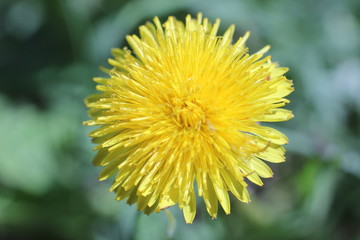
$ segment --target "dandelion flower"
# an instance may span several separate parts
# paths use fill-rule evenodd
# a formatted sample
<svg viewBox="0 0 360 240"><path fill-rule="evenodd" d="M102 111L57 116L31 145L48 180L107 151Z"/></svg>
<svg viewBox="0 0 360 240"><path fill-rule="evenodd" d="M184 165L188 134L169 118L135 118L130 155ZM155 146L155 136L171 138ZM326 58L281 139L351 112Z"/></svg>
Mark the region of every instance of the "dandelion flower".
<svg viewBox="0 0 360 240"><path fill-rule="evenodd" d="M97 88L101 93L87 97L86 104L92 119L83 124L101 126L89 134L97 145L95 149L97 153L93 161L94 165L105 166L98 179L104 180L114 175L114 182L109 191L115 191L117 200L127 199L127 203L132 204L136 203L138 209L148 214L154 211L158 212L176 204L182 209L186 223L192 223L196 213L196 194L203 198L207 211L213 218L217 217L219 202L226 215L230 213L229 191L242 202L250 202L245 178L258 185L263 185L261 178L272 178L273 172L264 161L275 163L284 162L284 149L282 145L288 141L285 135L272 128L261 125L260 122L270 122L285 121L293 117L290 111L282 108L288 101L285 97L293 91L292 84L283 74L288 70L272 62L270 56L262 57L269 50L268 45L256 53L250 55L245 45L249 32L233 43L234 25L230 26L222 36L218 36L219 18L213 24L199 14L195 19L188 15L184 23L171 16L163 25L156 16L153 21L139 27L140 36L133 35L126 38L132 50L125 48L112 50L114 58L108 60L112 68L107 70L109 78L94 78L98 84Z"/></svg>

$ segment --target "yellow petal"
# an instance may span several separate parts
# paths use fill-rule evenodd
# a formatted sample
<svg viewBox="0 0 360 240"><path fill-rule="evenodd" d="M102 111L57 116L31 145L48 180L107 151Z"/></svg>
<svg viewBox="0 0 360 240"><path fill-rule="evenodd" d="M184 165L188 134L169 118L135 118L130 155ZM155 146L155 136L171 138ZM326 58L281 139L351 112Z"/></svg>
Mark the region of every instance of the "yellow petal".
<svg viewBox="0 0 360 240"><path fill-rule="evenodd" d="M257 121L262 122L273 122L282 121L286 121L294 117L294 116L290 110L284 109L273 109L269 111L269 113L264 114L256 118Z"/></svg>
<svg viewBox="0 0 360 240"><path fill-rule="evenodd" d="M269 162L276 163L284 162L285 161L285 157L284 155L285 151L283 147L279 145L271 144L266 150L258 153L255 155L258 157Z"/></svg>
<svg viewBox="0 0 360 240"><path fill-rule="evenodd" d="M255 157L250 160L251 168L260 176L264 178L269 178L273 176L273 173L269 166L267 165L262 161Z"/></svg>
<svg viewBox="0 0 360 240"><path fill-rule="evenodd" d="M264 185L263 184L262 180L261 180L258 175L255 171L246 176L250 181L260 186Z"/></svg>
<svg viewBox="0 0 360 240"><path fill-rule="evenodd" d="M226 214L230 214L230 201L228 193L226 189L215 186L214 185L214 189L221 205L224 210L224 211Z"/></svg>
<svg viewBox="0 0 360 240"><path fill-rule="evenodd" d="M192 188L189 194L190 194L190 199L189 203L184 204L183 208L183 212L186 223L192 223L195 217L196 213L196 199L195 195L193 191L193 189Z"/></svg>

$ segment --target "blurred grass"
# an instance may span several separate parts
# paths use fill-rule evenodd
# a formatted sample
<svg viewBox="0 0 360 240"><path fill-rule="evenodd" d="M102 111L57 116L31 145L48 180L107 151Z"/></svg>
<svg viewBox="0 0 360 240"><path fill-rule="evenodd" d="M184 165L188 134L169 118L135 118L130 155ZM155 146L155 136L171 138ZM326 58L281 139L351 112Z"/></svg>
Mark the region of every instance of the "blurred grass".
<svg viewBox="0 0 360 240"><path fill-rule="evenodd" d="M97 182L96 176L100 169L91 166L92 145L86 135L89 130L80 124L88 118L82 99L95 91L92 76L101 76L98 65L105 65L111 48L125 46L125 34L137 33L137 26L157 15L162 19L173 14L182 20L187 13L195 14L200 11L212 20L218 17L222 20L221 32L231 23L237 24L236 38L249 29L252 33L248 45L253 52L267 44L272 46L270 53L281 65L290 67L288 78L293 79L296 90L290 97L292 103L287 107L294 111L296 118L286 123L275 124L290 137L286 163L274 166L275 177L265 181L265 186L261 188L251 185L252 204L244 204L233 199L231 215L220 214L217 220L211 220L201 203L194 225L185 225L179 210L174 207L170 209L177 221L173 239L360 239L360 208L358 201L360 194L359 180L360 172L360 2L356 0L291 1L287 0L225 1L107 0L1 0L0 5L0 147L0 239L167 239L168 220L165 213L148 216L137 213L136 207L117 202L107 189L111 182Z"/></svg>

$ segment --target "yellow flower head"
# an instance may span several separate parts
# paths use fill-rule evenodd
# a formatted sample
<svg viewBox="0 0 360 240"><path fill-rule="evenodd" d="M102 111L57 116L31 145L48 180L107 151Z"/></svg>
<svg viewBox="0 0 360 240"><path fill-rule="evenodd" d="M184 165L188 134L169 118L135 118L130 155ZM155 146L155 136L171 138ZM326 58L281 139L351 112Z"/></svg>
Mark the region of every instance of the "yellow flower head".
<svg viewBox="0 0 360 240"><path fill-rule="evenodd" d="M171 16L163 25L156 16L153 23L149 22L139 28L140 36L127 36L127 40L132 49L113 49L114 58L109 61L113 68L108 70L109 78L95 78L100 93L89 97L85 100L92 119L84 123L88 125L97 125L101 127L90 133L98 151L93 161L95 165L105 166L99 177L101 181L115 175L114 182L110 190L115 192L117 200L127 199L128 204L137 203L137 208L147 214L164 209L176 204L182 209L187 223L192 223L196 213L196 193L204 199L207 211L215 219L217 215L219 202L226 214L230 213L229 191L242 202L250 202L245 178L258 185L263 185L260 177L267 178L273 175L272 171L263 161L276 163L284 161L284 149L281 145L288 143L286 136L272 128L262 126L259 122L285 121L293 117L290 111L280 108L289 102L285 97L293 91L292 82L282 75L288 70L271 62L270 56L262 58L269 46L250 56L245 45L249 33L232 44L234 25L230 26L222 37L216 34L221 20L217 19L213 25L199 13L196 19L187 16L184 23Z"/></svg>

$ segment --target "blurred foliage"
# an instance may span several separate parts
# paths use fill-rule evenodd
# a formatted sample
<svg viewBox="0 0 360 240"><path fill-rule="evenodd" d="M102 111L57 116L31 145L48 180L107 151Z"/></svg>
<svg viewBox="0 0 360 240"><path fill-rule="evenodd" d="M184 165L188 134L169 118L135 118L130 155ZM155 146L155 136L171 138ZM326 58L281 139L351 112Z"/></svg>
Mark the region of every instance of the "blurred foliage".
<svg viewBox="0 0 360 240"><path fill-rule="evenodd" d="M360 239L360 186L360 0L306 0L302 1L282 0L267 1L263 0L225 1L155 0L0 0L0 147L0 239L169 239ZM82 126L82 121L88 119L82 98L94 92L93 76L101 76L98 65L105 65L111 48L125 46L125 34L137 33L137 26L157 15L163 19L172 14L183 20L187 13L195 14L200 11L212 20L218 17L222 20L222 31L233 22L237 27L236 38L249 29L252 33L248 46L254 51L267 44L272 45L271 56L283 66L290 66L289 78L294 80L296 90L290 97L292 103L287 107L294 111L296 117L287 123L275 124L290 137L286 163L272 166L276 177L265 181L265 187L250 186L252 204L244 204L233 199L231 215L221 213L217 220L210 220L201 202L196 220L192 225L185 225L180 212L176 207L170 209L176 220L176 227L172 235L167 215L163 213L147 216L138 213L135 207L114 200L114 195L107 192L110 182L99 183L96 178L100 170L91 166L92 145L86 135L91 130Z"/></svg>

